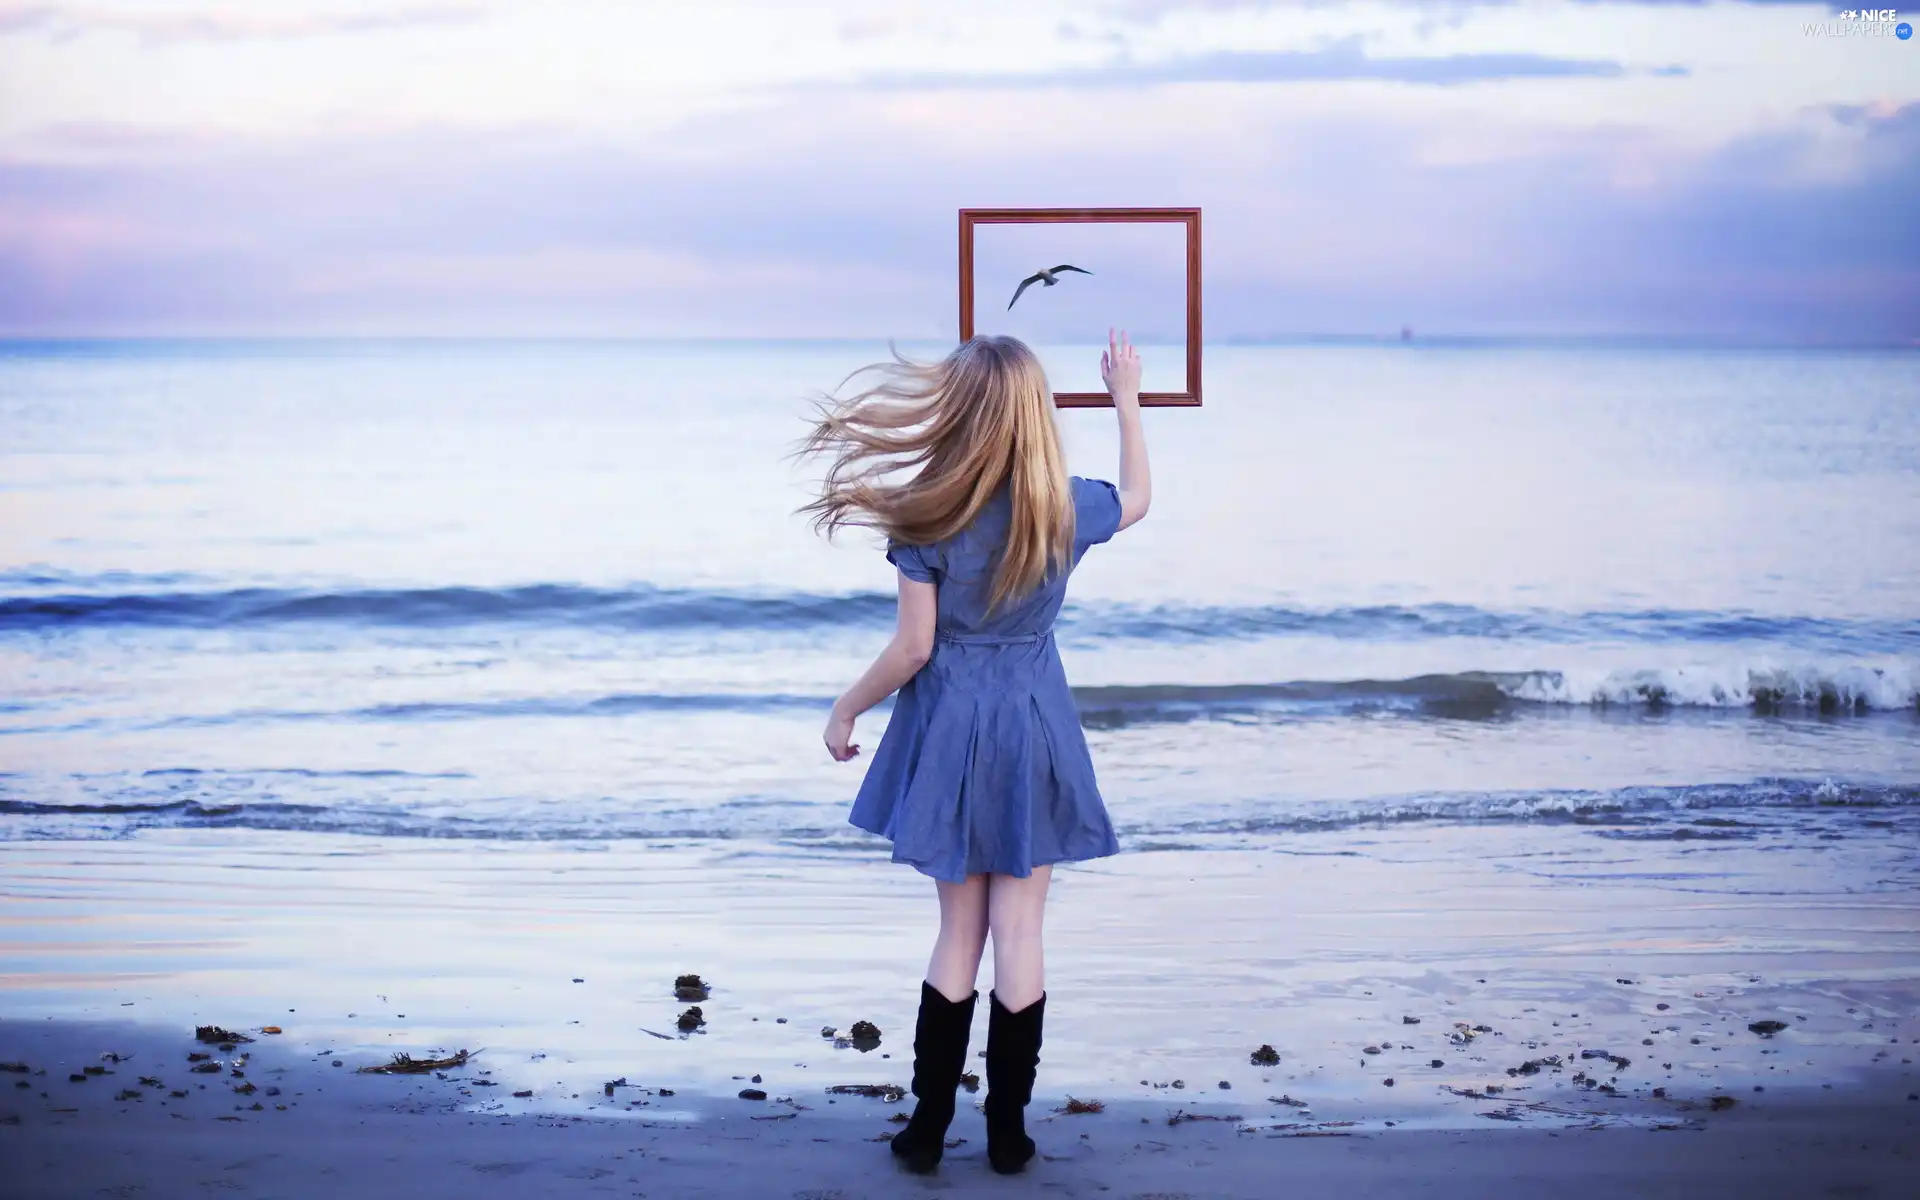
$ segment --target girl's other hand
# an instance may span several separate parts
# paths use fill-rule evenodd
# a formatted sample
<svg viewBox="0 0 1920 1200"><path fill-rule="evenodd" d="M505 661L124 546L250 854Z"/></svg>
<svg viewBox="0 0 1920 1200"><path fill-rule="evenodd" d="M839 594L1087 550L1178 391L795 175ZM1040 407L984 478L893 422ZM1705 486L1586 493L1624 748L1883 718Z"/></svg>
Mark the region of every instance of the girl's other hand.
<svg viewBox="0 0 1920 1200"><path fill-rule="evenodd" d="M850 715L844 715L837 706L831 714L823 735L824 742L831 756L838 762L849 761L859 753L860 747L851 743L854 727L854 718Z"/></svg>
<svg viewBox="0 0 1920 1200"><path fill-rule="evenodd" d="M1123 329L1116 338L1114 329L1109 329L1109 348L1102 355L1101 374L1110 394L1116 401L1137 400L1141 381L1141 365L1137 350L1129 343Z"/></svg>

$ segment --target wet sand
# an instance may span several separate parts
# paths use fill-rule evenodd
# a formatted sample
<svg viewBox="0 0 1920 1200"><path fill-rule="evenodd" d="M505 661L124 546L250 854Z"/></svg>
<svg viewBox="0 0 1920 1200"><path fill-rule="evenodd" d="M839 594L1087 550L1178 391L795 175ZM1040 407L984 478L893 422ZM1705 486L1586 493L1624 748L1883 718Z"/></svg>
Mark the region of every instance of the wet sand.
<svg viewBox="0 0 1920 1200"><path fill-rule="evenodd" d="M883 863L790 856L773 846L453 842L224 831L0 844L0 1060L29 1068L0 1075L0 1149L24 1196L206 1194L205 1179L239 1181L244 1195L444 1194L921 1195L935 1186L896 1177L878 1138L904 1103L828 1093L829 1086L908 1082L913 999L934 917L923 880ZM1080 1097L1105 1109L1039 1123L1045 1160L1021 1186L1072 1195L1272 1196L1276 1180L1363 1195L1443 1195L1548 1181L1558 1194L1699 1196L1736 1183L1750 1195L1895 1194L1920 1141L1920 959L1909 892L1865 887L1829 855L1821 870L1782 870L1768 846L1615 845L1564 827L1424 827L1296 839L1296 851L1142 852L1058 873L1050 919L1049 1023L1033 1115ZM943 1192L1002 1187L985 1169L978 1113L963 1110ZM396 1054L441 1055L469 1049L465 1066L416 1078L357 1073ZM238 1080L231 1055L192 1043L199 1023L255 1032ZM712 983L699 1026L683 1032L673 979L690 970ZM821 1036L859 1019L880 1027L876 1047ZM189 1073L188 1052L211 1052L222 1073Z"/></svg>
<svg viewBox="0 0 1920 1200"><path fill-rule="evenodd" d="M1533 1195L1671 1197L1906 1196L1920 1164L1920 1104L1895 1098L1899 1083L1884 1072L1844 1092L1744 1101L1722 1111L1695 1109L1653 1129L1608 1126L1575 1117L1540 1126L1362 1131L1306 1127L1269 1102L1170 1108L1133 1100L1091 1115L1049 1116L1037 1105L1032 1126L1042 1157L1015 1181L987 1170L979 1115L963 1107L945 1163L932 1180L901 1174L884 1149L892 1103L853 1098L831 1108L817 1092L760 1100L616 1087L633 1109L621 1116L483 1115L468 1110L479 1063L423 1076L370 1076L266 1035L224 1054L187 1031L120 1023L0 1022L0 1053L23 1065L0 1098L0 1158L6 1163L6 1195L17 1200L89 1196L459 1197L577 1195L708 1197L759 1196L843 1200L866 1196L1019 1195L1182 1197ZM189 1053L209 1053L218 1073L193 1073ZM1173 1122L1181 1110L1224 1119Z"/></svg>

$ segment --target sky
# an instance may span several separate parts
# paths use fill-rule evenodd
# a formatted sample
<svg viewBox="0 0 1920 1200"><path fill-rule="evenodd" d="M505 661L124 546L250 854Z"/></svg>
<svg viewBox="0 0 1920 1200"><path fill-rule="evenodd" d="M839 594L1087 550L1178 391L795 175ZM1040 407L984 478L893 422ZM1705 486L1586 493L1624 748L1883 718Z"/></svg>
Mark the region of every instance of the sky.
<svg viewBox="0 0 1920 1200"><path fill-rule="evenodd" d="M1920 41L1846 24L1821 3L1488 0L701 0L677 3L238 0L0 4L0 335L954 337L957 209L970 206L1201 206L1208 339L1398 332L1491 336L1640 336L1800 342L1920 342Z"/></svg>

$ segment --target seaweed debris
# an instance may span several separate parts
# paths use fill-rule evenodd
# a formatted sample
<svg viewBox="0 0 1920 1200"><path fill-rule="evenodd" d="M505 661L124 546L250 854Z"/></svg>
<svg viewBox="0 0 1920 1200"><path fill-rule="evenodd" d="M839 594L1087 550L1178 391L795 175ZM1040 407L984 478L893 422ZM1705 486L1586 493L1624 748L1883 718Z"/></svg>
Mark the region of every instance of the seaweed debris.
<svg viewBox="0 0 1920 1200"><path fill-rule="evenodd" d="M676 999L685 1002L705 1001L710 998L711 985L695 972L677 976L674 982L674 994Z"/></svg>
<svg viewBox="0 0 1920 1200"><path fill-rule="evenodd" d="M205 1043L223 1043L230 1044L253 1041L252 1037L225 1029L216 1025L196 1026L195 1036L198 1041Z"/></svg>
<svg viewBox="0 0 1920 1200"><path fill-rule="evenodd" d="M415 1058L403 1052L397 1053L388 1063L358 1068L356 1073L421 1074L461 1066L468 1061L470 1054L469 1050L463 1049L445 1058Z"/></svg>
<svg viewBox="0 0 1920 1200"><path fill-rule="evenodd" d="M1176 1125L1184 1122L1203 1121L1215 1121L1238 1122L1243 1118L1237 1114L1198 1114L1182 1109L1169 1114L1167 1125Z"/></svg>
<svg viewBox="0 0 1920 1200"><path fill-rule="evenodd" d="M844 1095L853 1095L883 1099L890 1103L901 1101L906 1095L905 1089L895 1084L878 1085L874 1084L842 1084L829 1086L826 1090L829 1094Z"/></svg>

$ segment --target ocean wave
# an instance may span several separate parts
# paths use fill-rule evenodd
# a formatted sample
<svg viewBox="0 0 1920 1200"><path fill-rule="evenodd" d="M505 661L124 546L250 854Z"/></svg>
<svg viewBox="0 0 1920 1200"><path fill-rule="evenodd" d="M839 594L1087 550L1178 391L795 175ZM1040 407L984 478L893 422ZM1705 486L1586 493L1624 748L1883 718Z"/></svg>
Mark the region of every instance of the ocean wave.
<svg viewBox="0 0 1920 1200"><path fill-rule="evenodd" d="M1431 674L1395 680L1304 681L1210 685L1168 684L1091 686L1070 689L1083 725L1099 730L1202 721L1307 719L1394 713L1437 719L1493 720L1564 707L1602 714L1617 709L1773 716L1799 713L1846 716L1920 712L1920 671L1912 667L1836 664L1795 669L1674 667L1579 673L1551 671ZM539 695L416 701L345 708L249 709L130 719L93 717L70 722L0 724L0 737L120 729L211 728L282 722L448 722L506 719L579 719L671 714L739 714L824 713L835 700L832 694L740 692L624 692L585 696Z"/></svg>
<svg viewBox="0 0 1920 1200"><path fill-rule="evenodd" d="M1440 794L1375 798L1349 801L1223 800L1213 814L1117 821L1117 830L1127 848L1271 845L1274 837L1413 823L1504 823L1588 825L1610 838L1726 841L1753 838L1809 818L1847 817L1863 830L1920 822L1920 787L1853 784L1827 780L1764 779L1746 783L1576 791ZM843 806L754 796L690 807L681 801L632 799L592 813L540 804L512 812L455 814L370 804L306 804L281 800L212 800L172 796L72 804L0 798L0 838L116 838L155 828L227 828L362 836L519 841L760 841L808 847L869 850L879 842L848 835Z"/></svg>
<svg viewBox="0 0 1920 1200"><path fill-rule="evenodd" d="M306 590L267 587L198 591L101 592L79 591L0 597L0 631L36 632L81 628L134 626L215 629L317 624L374 627L437 628L510 625L594 626L621 630L710 628L809 629L824 626L882 624L893 615L895 600L877 593L834 595L789 593L764 595L644 586L617 589L543 584L504 588L452 587L418 589Z"/></svg>
<svg viewBox="0 0 1920 1200"><path fill-rule="evenodd" d="M822 593L629 586L601 587L547 583L495 588L462 586L381 589L260 587L228 588L166 588L156 582L171 577L16 572L0 578L0 634L129 627L232 629L319 625L372 628L584 627L621 631L796 631L883 629L894 620L896 599L881 592ZM1457 604L1385 605L1309 608L1284 605L1142 605L1094 602L1068 604L1059 620L1063 637L1085 641L1120 639L1193 642L1303 636L1386 642L1450 638L1565 644L1605 641L1684 643L1778 642L1809 650L1832 649L1894 653L1920 653L1920 620L1830 618L1656 608L1639 611L1496 610ZM129 581L153 581L143 590L128 589Z"/></svg>
<svg viewBox="0 0 1920 1200"><path fill-rule="evenodd" d="M1514 699L1497 674L1469 673L1418 676L1399 680L1312 681L1210 685L1155 684L1082 687L1072 689L1083 723L1092 728L1118 728L1137 724L1281 714L1314 714L1367 712L1398 709L1438 716L1481 718L1494 716L1514 706Z"/></svg>
<svg viewBox="0 0 1920 1200"><path fill-rule="evenodd" d="M1516 700L1552 704L1749 709L1764 713L1798 709L1830 713L1902 710L1920 708L1920 666L1913 663L1874 664L1838 663L1795 666L1690 666L1574 672L1545 671L1504 678L1501 688Z"/></svg>
<svg viewBox="0 0 1920 1200"><path fill-rule="evenodd" d="M1160 685L1076 688L1073 692L1085 722L1109 728L1146 721L1174 721L1266 712L1411 710L1437 717L1488 718L1536 705L1611 708L1743 710L1763 715L1795 711L1835 714L1920 710L1920 665L1837 663L1794 667L1732 665L1723 667L1677 666L1584 671L1462 672L1389 680L1319 681L1204 686Z"/></svg>
<svg viewBox="0 0 1920 1200"><path fill-rule="evenodd" d="M1136 836L1256 835L1423 822L1595 823L1711 835L1776 827L1781 813L1855 812L1900 812L1920 808L1920 787L1844 783L1833 780L1763 779L1746 783L1487 793L1447 793L1283 806L1276 811L1254 801L1249 813L1133 826ZM1729 821L1728 813L1753 813L1751 821Z"/></svg>
<svg viewBox="0 0 1920 1200"><path fill-rule="evenodd" d="M827 711L834 696L767 693L620 693L591 697L529 696L467 701L451 700L380 704L340 709L248 709L135 719L87 718L52 725L0 725L0 736L40 735L108 729L139 730L221 727L280 722L428 722L528 718L573 718L623 716L650 713L715 712L745 714L801 709Z"/></svg>

